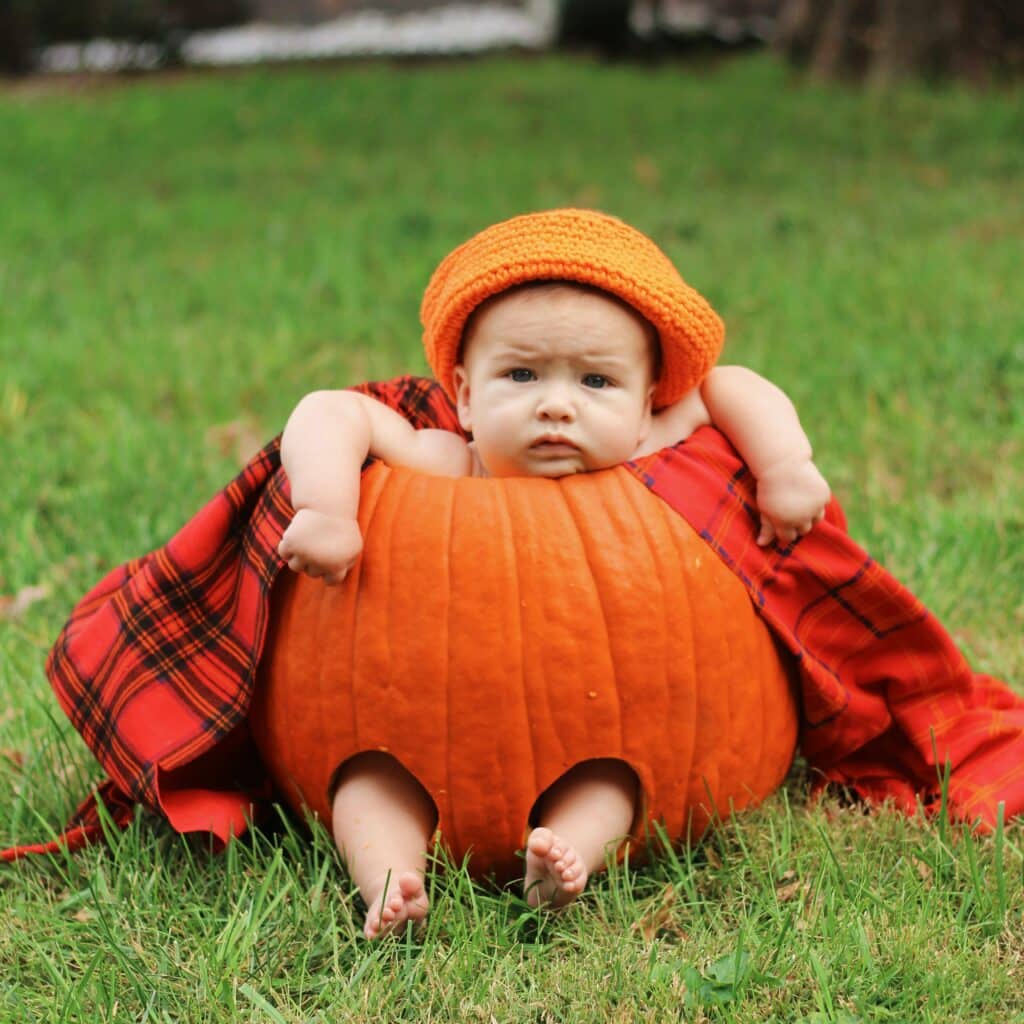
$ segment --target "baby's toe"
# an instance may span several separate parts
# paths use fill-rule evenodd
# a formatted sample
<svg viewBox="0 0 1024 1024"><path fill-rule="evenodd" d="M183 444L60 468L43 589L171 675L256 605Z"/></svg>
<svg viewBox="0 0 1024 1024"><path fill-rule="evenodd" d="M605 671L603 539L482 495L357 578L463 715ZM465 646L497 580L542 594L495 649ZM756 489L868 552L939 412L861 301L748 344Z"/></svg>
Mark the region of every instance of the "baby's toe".
<svg viewBox="0 0 1024 1024"><path fill-rule="evenodd" d="M552 848L554 837L553 833L547 828L539 827L533 830L529 836L527 845L529 852L539 857L546 858L549 854Z"/></svg>
<svg viewBox="0 0 1024 1024"><path fill-rule="evenodd" d="M422 895L424 888L422 880L419 876L410 873L406 873L399 878L399 889L402 899L407 901L415 899Z"/></svg>

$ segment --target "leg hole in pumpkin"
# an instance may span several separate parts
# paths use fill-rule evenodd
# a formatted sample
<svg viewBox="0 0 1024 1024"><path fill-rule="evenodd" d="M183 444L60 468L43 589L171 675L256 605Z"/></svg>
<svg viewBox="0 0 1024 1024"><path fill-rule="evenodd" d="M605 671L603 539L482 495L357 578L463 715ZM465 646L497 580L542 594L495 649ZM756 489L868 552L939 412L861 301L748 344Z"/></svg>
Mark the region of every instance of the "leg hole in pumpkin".
<svg viewBox="0 0 1024 1024"><path fill-rule="evenodd" d="M428 909L424 880L428 848L438 820L437 808L426 789L393 755L377 751L365 751L346 760L333 775L329 792L332 808L332 830L340 854L368 909L364 931L369 939L411 921L422 919Z"/></svg>
<svg viewBox="0 0 1024 1024"><path fill-rule="evenodd" d="M539 880L554 892L558 885L559 865L568 859L583 865L584 878L606 866L609 858L615 859L636 829L637 820L642 820L643 791L636 771L623 760L612 758L597 758L578 763L561 776L538 797L529 816L531 832L527 842L527 887ZM550 898L554 902L563 902L574 894L575 886L571 885L567 892L544 897L545 886L541 885L542 899Z"/></svg>
<svg viewBox="0 0 1024 1024"><path fill-rule="evenodd" d="M438 822L438 810L429 793L419 780L392 754L380 751L363 751L346 759L332 774L328 788L328 798L336 817L339 807L350 821L354 821L353 814L365 823L367 814L381 814L386 818L393 816L406 820L428 836L432 835Z"/></svg>

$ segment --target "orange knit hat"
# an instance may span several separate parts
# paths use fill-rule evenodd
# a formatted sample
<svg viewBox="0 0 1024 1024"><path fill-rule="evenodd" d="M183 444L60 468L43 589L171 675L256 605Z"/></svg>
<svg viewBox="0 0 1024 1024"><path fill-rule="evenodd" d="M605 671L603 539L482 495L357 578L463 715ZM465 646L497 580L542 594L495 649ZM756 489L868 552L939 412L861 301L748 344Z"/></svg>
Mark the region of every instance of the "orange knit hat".
<svg viewBox="0 0 1024 1024"><path fill-rule="evenodd" d="M653 399L656 409L672 404L698 384L716 362L724 341L724 324L704 298L683 280L669 259L648 237L615 217L589 210L561 209L519 216L487 228L451 252L436 269L426 289L420 310L426 356L436 378L453 398L455 393L453 375L467 318L484 300L521 283L537 280L563 280L584 283L614 294L643 315L657 330L661 351L661 371Z"/></svg>

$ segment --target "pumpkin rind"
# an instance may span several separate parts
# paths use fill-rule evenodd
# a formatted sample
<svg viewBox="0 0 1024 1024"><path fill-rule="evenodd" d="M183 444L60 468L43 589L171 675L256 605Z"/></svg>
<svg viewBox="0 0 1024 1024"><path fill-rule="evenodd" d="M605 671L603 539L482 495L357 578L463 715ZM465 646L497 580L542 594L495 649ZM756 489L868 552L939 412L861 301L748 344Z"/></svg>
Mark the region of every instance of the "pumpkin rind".
<svg viewBox="0 0 1024 1024"><path fill-rule="evenodd" d="M595 757L620 757L634 768L644 789L644 811L637 831L658 820L672 838L700 834L711 819L757 802L778 787L791 763L797 735L797 709L789 672L739 580L678 515L623 468L559 479L441 479L377 464L364 473L360 510L365 549L350 578L338 588L285 572L274 588L269 629L251 716L256 743L288 802L330 822L329 784L339 764L362 750L389 750L420 780L437 804L442 837L457 861L470 851L473 873L513 877L530 810L538 795L575 763Z"/></svg>

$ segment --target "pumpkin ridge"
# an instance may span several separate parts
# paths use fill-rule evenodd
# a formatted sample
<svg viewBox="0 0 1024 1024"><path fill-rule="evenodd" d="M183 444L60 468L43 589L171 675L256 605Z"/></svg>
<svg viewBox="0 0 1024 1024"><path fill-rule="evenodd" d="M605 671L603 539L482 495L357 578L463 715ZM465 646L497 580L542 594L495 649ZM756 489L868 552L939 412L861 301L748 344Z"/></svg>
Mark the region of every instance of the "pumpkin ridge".
<svg viewBox="0 0 1024 1024"><path fill-rule="evenodd" d="M640 791L630 833L634 841L633 847L639 855L642 851L637 845L644 837L647 830L647 812L649 807L657 805L658 795L647 761L639 763L630 741L628 725L628 716L618 672L616 672L614 689L618 713L620 759L630 766L637 778ZM623 505L629 506L631 502L627 493L633 476L619 468L607 471L610 479L614 481L617 492L613 501L601 488L600 496L606 518L614 518ZM619 659L612 643L610 630L606 640L613 664L617 669ZM609 621L609 614L605 611L605 623ZM579 511L585 514L585 509L581 507ZM597 592L601 593L603 588L599 587Z"/></svg>
<svg viewBox="0 0 1024 1024"><path fill-rule="evenodd" d="M618 746L620 750L626 750L626 739L624 729L624 708L616 674L616 660L612 642L612 632L609 626L609 614L603 589L599 584L592 553L592 538L587 527L588 514L583 506L586 502L580 503L574 490L571 501L569 487L559 487L559 492L566 505L568 513L581 541L581 546L589 575L595 584L594 589L601 615L601 634L611 662L616 704L618 709L617 720ZM602 505L602 511L607 511L607 504L604 500L603 492L599 489L598 498ZM582 486L592 483L588 481L572 481ZM618 471L611 469L602 472L611 475Z"/></svg>
<svg viewBox="0 0 1024 1024"><path fill-rule="evenodd" d="M560 509L571 529L575 542L574 549L579 551L586 571L581 574L589 584L588 589L600 617L600 629L594 631L593 645L600 647L605 651L610 671L614 674L614 660L611 656L610 635L608 616L596 578L591 554L593 550L586 534L581 527L576 500L576 488L585 488L592 480L575 478L557 486ZM579 722L585 721L586 710L585 701L586 684L582 678L577 681L577 689L567 697L572 703ZM577 737L574 733L567 741L560 736L562 757L566 768L570 767L574 759L573 752L577 747ZM621 744L621 708L616 719ZM554 780L541 778L539 782L540 786L550 785ZM546 699L550 706L552 695L549 687Z"/></svg>
<svg viewBox="0 0 1024 1024"><path fill-rule="evenodd" d="M529 709L525 696L525 653L523 644L522 615L522 582L520 576L520 561L516 541L517 532L510 506L508 489L503 482L501 487L496 489L497 496L496 507L505 531L507 553L513 569L509 579L514 583L514 592L508 599L512 613L509 617L517 628L519 653L517 678L520 694L518 718L522 721L531 768L530 776L536 776L536 755L534 747L533 734L529 720ZM524 756L523 750L510 749L508 739L513 730L499 732L499 748L505 764L521 762ZM516 784L517 771L513 771L510 778L506 775L507 783L501 794L507 817L517 801L513 788ZM513 696L511 692L501 695L506 703L508 717L515 715ZM527 772L521 772L519 778L524 778ZM526 788L535 789L535 784Z"/></svg>
<svg viewBox="0 0 1024 1024"><path fill-rule="evenodd" d="M680 687L686 699L686 707L683 714L676 716L676 721L687 723L687 738L685 759L681 758L679 763L685 764L685 771L677 777L686 780L692 779L697 758L700 724L697 712L700 705L697 641L697 618L693 610L699 605L694 596L699 582L690 571L691 561L694 569L699 569L701 564L700 556L692 559L686 535L677 530L670 530L676 555L676 568L686 603L685 619L688 633L686 648L688 655L688 675L698 681L694 686ZM691 806L691 795L688 789L683 796L683 807ZM663 518L674 514L663 501L661 505ZM690 829L690 821L681 821L680 828ZM701 588L700 595L704 595L711 588Z"/></svg>
<svg viewBox="0 0 1024 1024"><path fill-rule="evenodd" d="M342 614L348 610L350 626L346 633L349 659L349 679L355 681L360 677L360 646L368 616L372 621L378 613L390 620L390 601L374 602L367 610L367 597L372 591L363 586L364 577L375 588L376 567L367 562L366 542L363 550L343 588L335 591L340 600ZM401 476L383 462L377 460L362 474L359 513L360 533L367 539L373 533L384 532L389 541L392 535L391 526L394 518L395 492L400 492L404 483ZM353 685L350 703L352 716L352 736L357 749L337 764L328 765L330 787L341 765L360 752L379 748L379 741L370 746L367 741L367 733L373 730L358 699L357 687ZM334 671L328 657L321 656L321 695L330 693L333 683L324 676ZM320 602L321 614L334 618L339 610L332 599ZM370 629L375 641L380 630Z"/></svg>
<svg viewBox="0 0 1024 1024"><path fill-rule="evenodd" d="M514 571L517 636L520 651L519 664L519 686L520 700L527 726L526 733L526 745L528 750L530 773L532 780L531 788L534 794L531 808L540 794L539 765L531 715L532 707L528 692L527 675L526 625L524 619L524 585L521 560L517 550L512 560ZM502 487L504 513L511 519L510 505L511 497L507 488ZM542 690L546 695L549 691L545 678ZM529 524L531 530L536 528L531 516ZM519 514L516 519L521 521L523 515Z"/></svg>
<svg viewBox="0 0 1024 1024"><path fill-rule="evenodd" d="M446 513L442 518L444 532L441 540L443 556L445 607L444 613L440 618L439 626L443 629L443 637L438 641L443 644L445 655L443 659L446 675L446 685L438 688L445 702L444 718L447 737L452 735L452 703L449 692L452 667L452 655L450 639L450 623L452 603L452 539L457 483L453 482L447 492ZM452 787L452 769L451 760L452 744L448 742L445 746L444 784L444 794L432 794L438 811L438 830L450 822L452 816L449 804ZM438 799L440 795L444 796L443 807Z"/></svg>
<svg viewBox="0 0 1024 1024"><path fill-rule="evenodd" d="M705 544L662 499L657 504L660 522L668 534L672 559L667 568L671 578L677 581L676 587L666 587L667 594L676 589L677 601L670 609L667 600L663 612L666 623L671 623L669 635L681 638L673 647L669 681L674 723L678 732L673 743L675 774L680 783L673 795L675 802L668 808L673 816L672 823L677 834L686 834L696 810L691 785L706 727L712 724L701 720L702 692L706 683L698 670L705 632L702 604L713 590L701 572ZM685 631L685 641L681 637L680 623ZM708 616L709 621L716 622L715 616Z"/></svg>
<svg viewBox="0 0 1024 1024"><path fill-rule="evenodd" d="M648 500L652 493L631 474L622 474L619 479L623 503L632 510L635 521L634 529L643 537L653 568L653 578L657 580L660 598L660 627L657 631L661 656L658 660L661 700L666 716L661 722L674 717L675 694L671 685L669 659L671 645L666 639L672 635L669 626L668 599L669 589L666 585L660 546L653 532L672 534L669 521L664 517L668 507L661 501L653 503ZM673 774L679 779L680 752L677 743L666 742L661 756L667 758L673 766ZM656 609L650 607L644 610L647 616ZM650 793L652 800L659 799L658 795ZM661 731L668 741L667 729Z"/></svg>
<svg viewBox="0 0 1024 1024"><path fill-rule="evenodd" d="M763 725L766 719L765 710L765 703L766 697L761 688L753 688L755 692L751 695L749 687L745 688L746 698L750 703L756 705L753 714L754 720L762 727L754 730L752 746L752 763L758 767L760 775L765 759L765 754L767 739ZM766 658L766 652L762 650L759 654L756 674L761 674ZM756 802L756 794L752 794L752 802ZM755 671L754 666L750 666L752 673Z"/></svg>
<svg viewBox="0 0 1024 1024"><path fill-rule="evenodd" d="M567 491L573 489L569 482L522 480L506 486L514 516L523 557L517 557L517 570L522 578L520 616L529 637L539 642L521 646L526 682L526 705L535 761L531 803L581 757L594 756L586 737L592 736L587 717L592 713L587 696L589 678L574 668L585 663L603 679L611 672L612 665L607 645L586 642L593 630L584 630L600 617L596 581L585 569L584 539L580 534ZM567 580L570 586L570 606L558 585ZM610 742L609 754L615 755L619 745Z"/></svg>
<svg viewBox="0 0 1024 1024"><path fill-rule="evenodd" d="M327 710L328 665L321 652L317 650L315 664L315 681L309 678L308 683L314 689L317 709L316 719L317 723L324 723ZM317 635L326 635L331 628L329 604L320 600L314 606ZM285 733L289 745L295 750L303 731L296 727L294 715L296 708L292 705L286 719L287 723ZM329 765L329 753L320 724L316 738L316 746L324 767L331 773L335 770ZM332 774L328 774L328 789ZM298 783L293 780L292 785L298 788ZM310 799L312 795L306 793L305 798ZM299 756L298 752L292 756Z"/></svg>
<svg viewBox="0 0 1024 1024"><path fill-rule="evenodd" d="M641 785L641 805L645 808L656 801L657 795L652 788L652 780L646 763L642 765L643 770L636 764L635 755L629 744L628 715L621 688L616 677L615 693L619 711L619 743L624 755L630 755L624 758L636 773ZM613 502L607 497L602 488L602 498L606 513L610 517L614 516L623 504L629 505L628 489L633 478L623 470L617 469L609 478L614 480L618 491ZM611 635L607 640L611 651Z"/></svg>
<svg viewBox="0 0 1024 1024"><path fill-rule="evenodd" d="M713 635L713 649L706 652L703 665L698 663L697 678L702 680L701 690L705 691L704 681L714 680L713 721L715 731L710 743L703 743L699 750L699 770L708 804L707 812L713 820L723 819L729 815L719 806L720 794L729 789L725 780L731 778L736 755L733 738L728 731L720 734L719 727L723 721L732 722L735 713L734 692L734 676L723 678L721 666L730 662L728 656L734 639L732 622L725 614L727 590L730 579L722 578L717 586L711 588L709 613L712 620L723 623L723 628ZM704 692L705 702L710 695Z"/></svg>
<svg viewBox="0 0 1024 1024"><path fill-rule="evenodd" d="M398 620L395 607L397 582L395 574L389 568L397 563L398 549L400 545L400 529L396 526L397 514L392 512L387 521L387 570L384 574L386 582L386 598L381 602L384 616L383 633L384 643L383 660L386 667L385 674L388 684L385 700L391 704L393 709L403 722L408 721L410 708L407 701L399 707L394 707L405 688L396 685L397 668L393 650L393 633L391 623ZM410 473L400 473L395 476L393 488L395 492L389 504L389 509L399 509L404 506L413 490L415 475ZM421 782L418 777L402 759L398 758L403 767ZM396 756L389 736L386 745L391 756Z"/></svg>

